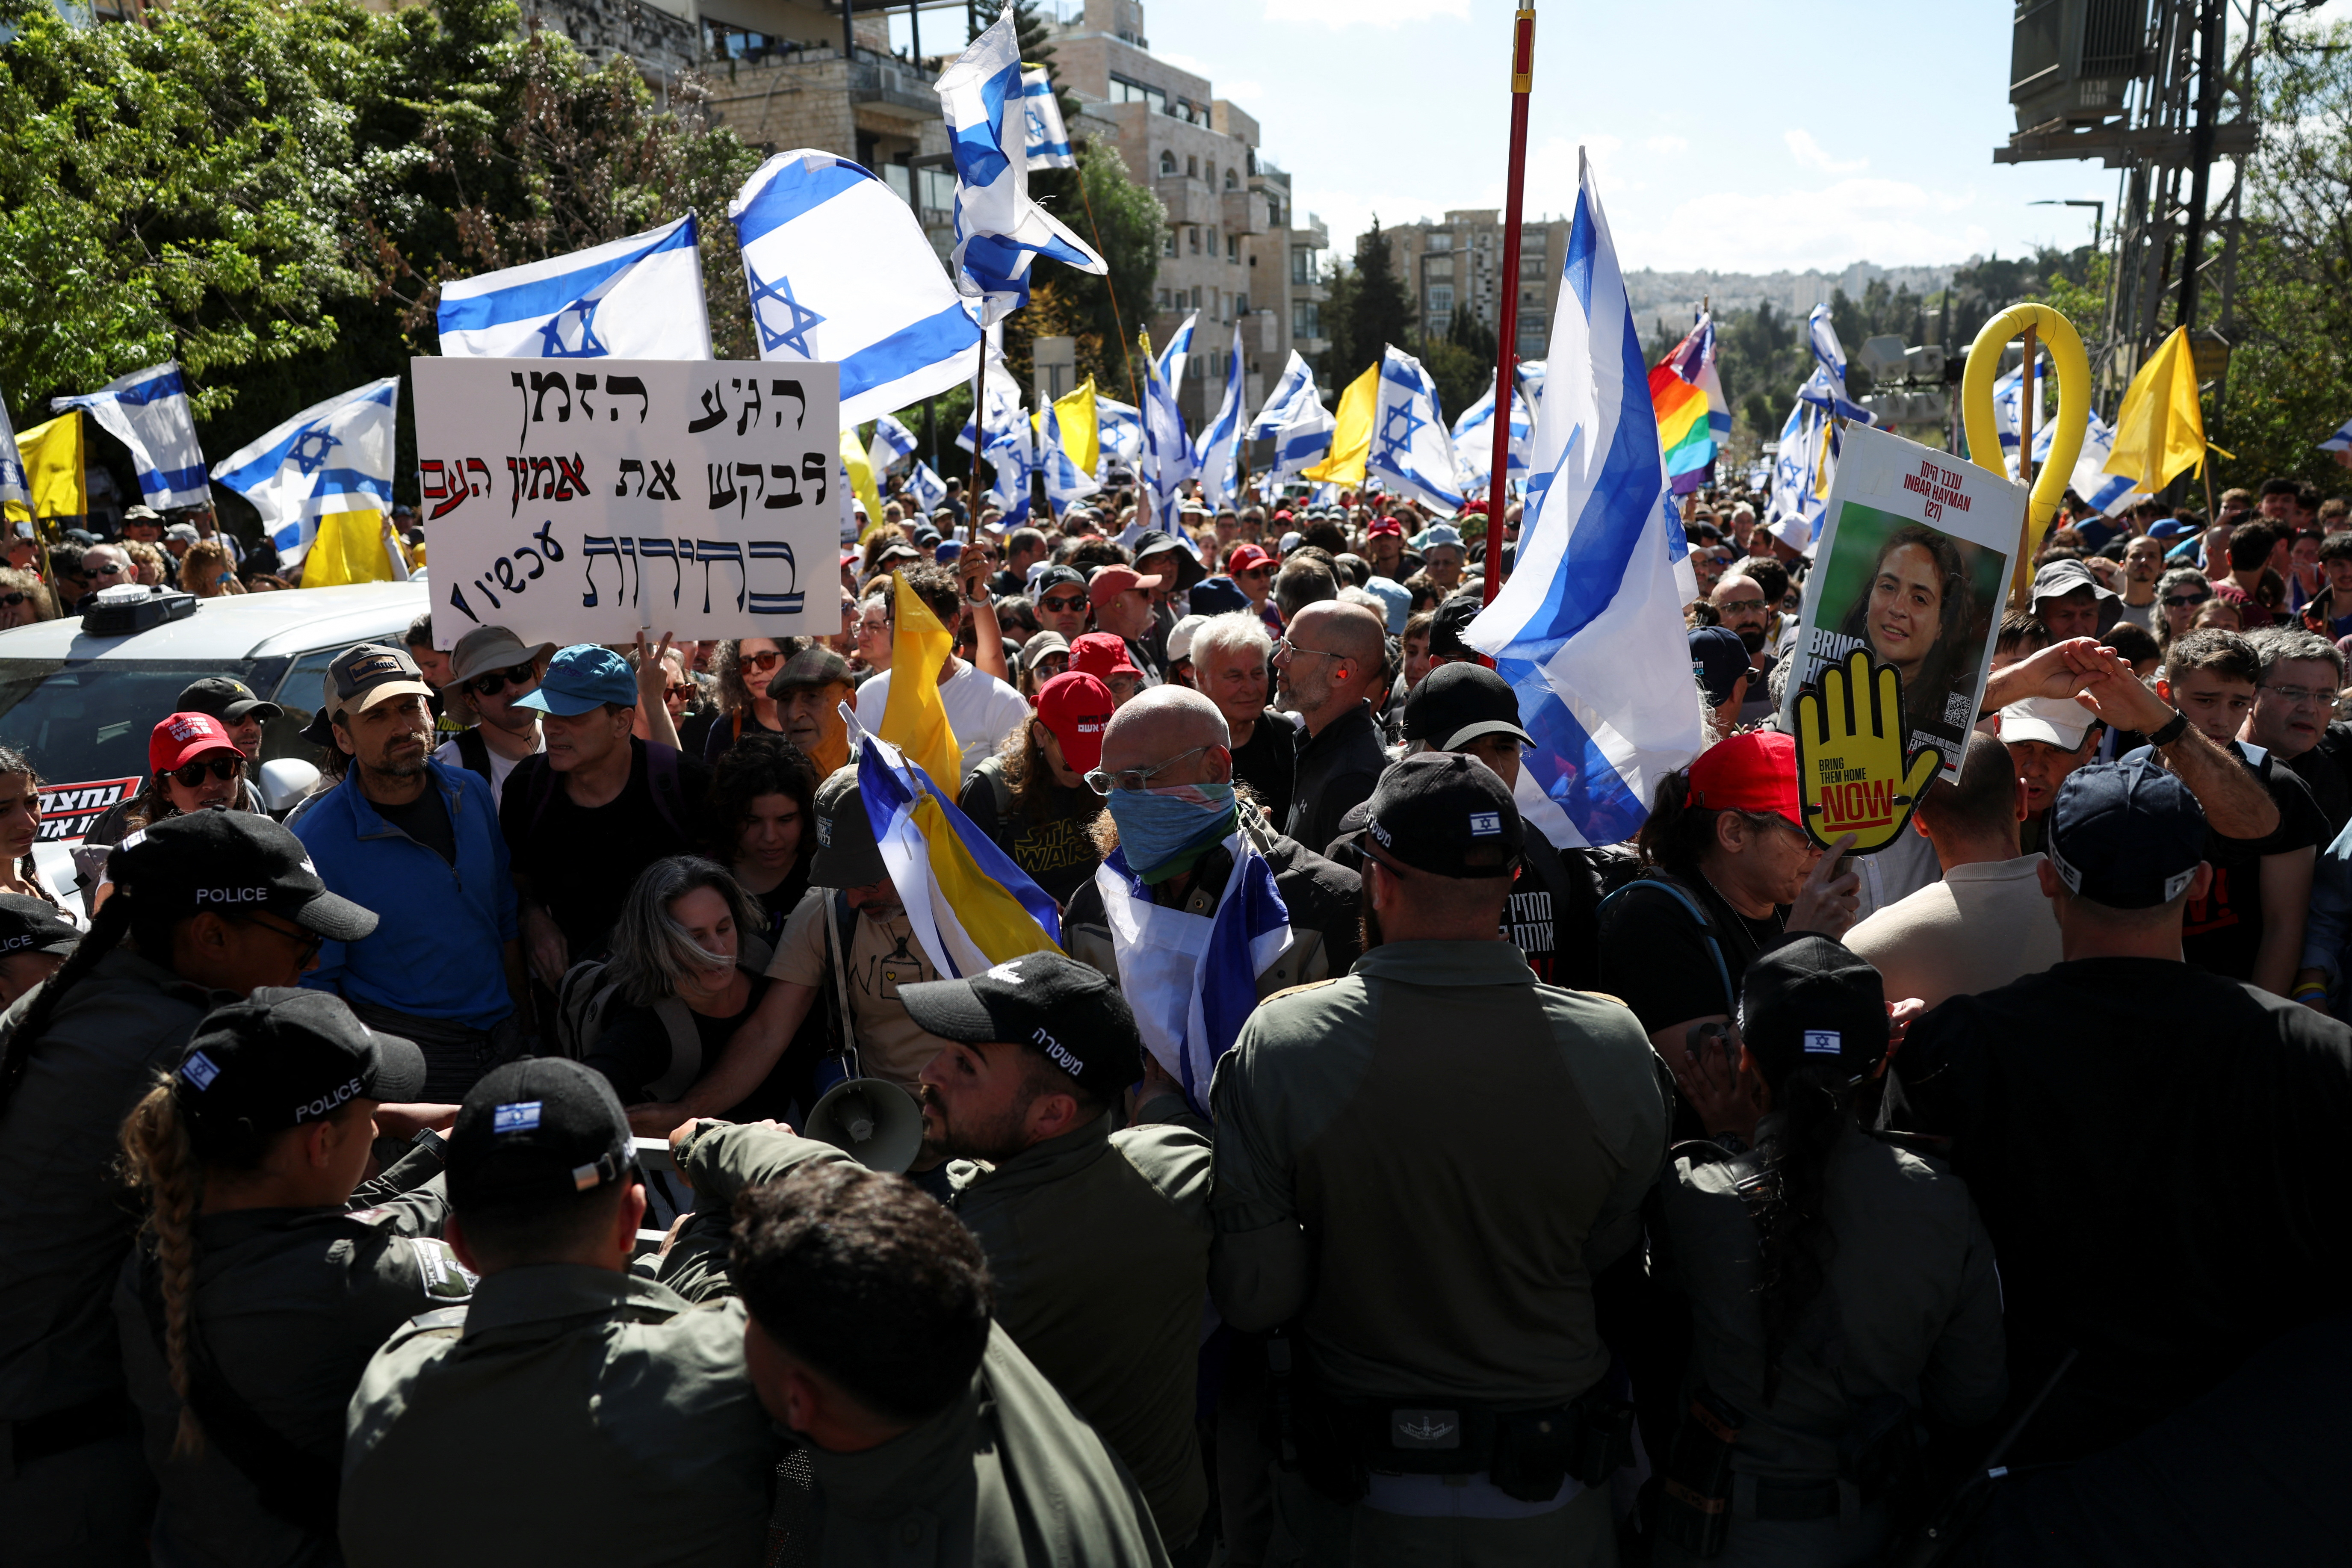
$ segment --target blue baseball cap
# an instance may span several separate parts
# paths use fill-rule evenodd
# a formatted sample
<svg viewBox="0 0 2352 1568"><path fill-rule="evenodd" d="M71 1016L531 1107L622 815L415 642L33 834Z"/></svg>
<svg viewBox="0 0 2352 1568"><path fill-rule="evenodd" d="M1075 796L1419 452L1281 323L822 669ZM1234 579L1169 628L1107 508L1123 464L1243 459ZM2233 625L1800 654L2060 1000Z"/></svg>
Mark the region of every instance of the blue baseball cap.
<svg viewBox="0 0 2352 1568"><path fill-rule="evenodd" d="M1424 553L1433 548L1443 547L1463 548L1463 540L1460 531L1451 524L1436 523L1425 530L1419 538L1416 547Z"/></svg>
<svg viewBox="0 0 2352 1568"><path fill-rule="evenodd" d="M942 541L934 546L934 560L937 564L946 565L958 562L965 548L965 543L961 541L950 539Z"/></svg>
<svg viewBox="0 0 2352 1568"><path fill-rule="evenodd" d="M633 708L638 705L639 696L635 677L625 660L606 647L589 643L564 647L553 655L537 690L514 701L514 706L536 709L559 717L573 717L607 704Z"/></svg>
<svg viewBox="0 0 2352 1568"><path fill-rule="evenodd" d="M2160 520L2147 528L2147 536L2159 541L2171 539L2200 531L2195 526L2187 521L2174 517Z"/></svg>
<svg viewBox="0 0 2352 1568"><path fill-rule="evenodd" d="M2135 756L2118 764L2093 764L2071 773L2061 786L2053 806L2044 847L2057 874L2071 892L2098 904L2123 910L2153 908L2179 897L2189 887L2196 867L2205 858L2208 823L2193 795L2180 780L2147 756Z"/></svg>
<svg viewBox="0 0 2352 1568"><path fill-rule="evenodd" d="M1737 633L1720 625L1692 628L1687 635L1694 675L1705 688L1709 702L1718 706L1729 700L1742 674L1753 674L1752 659Z"/></svg>

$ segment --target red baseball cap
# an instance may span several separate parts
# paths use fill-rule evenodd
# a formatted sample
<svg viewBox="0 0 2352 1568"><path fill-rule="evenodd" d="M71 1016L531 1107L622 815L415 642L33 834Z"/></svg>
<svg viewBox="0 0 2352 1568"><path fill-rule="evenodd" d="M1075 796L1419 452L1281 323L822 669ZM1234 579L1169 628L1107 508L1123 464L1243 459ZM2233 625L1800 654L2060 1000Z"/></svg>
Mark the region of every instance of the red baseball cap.
<svg viewBox="0 0 2352 1568"><path fill-rule="evenodd" d="M215 751L237 751L218 718L197 712L179 712L169 715L156 725L151 733L150 751L151 772L161 773L172 771L196 758Z"/></svg>
<svg viewBox="0 0 2352 1568"><path fill-rule="evenodd" d="M1139 574L1129 566L1112 564L1097 568L1088 583L1089 597L1094 604L1101 605L1121 593L1137 589L1149 589L1160 586L1163 580L1162 576Z"/></svg>
<svg viewBox="0 0 2352 1568"><path fill-rule="evenodd" d="M1244 572L1272 564L1273 559L1265 550L1255 543L1243 543L1235 547L1227 558L1226 570L1229 576L1236 576Z"/></svg>
<svg viewBox="0 0 2352 1568"><path fill-rule="evenodd" d="M1286 523L1292 521L1293 515L1288 510L1282 510L1275 512L1273 518L1274 521Z"/></svg>
<svg viewBox="0 0 2352 1568"><path fill-rule="evenodd" d="M1696 808L1713 810L1729 809L1775 813L1802 829L1802 808L1798 781L1794 737L1774 730L1738 733L1717 743L1701 754L1689 770L1689 804Z"/></svg>
<svg viewBox="0 0 2352 1568"><path fill-rule="evenodd" d="M1072 671L1050 679L1040 689L1035 702L1036 714L1059 742L1065 763L1073 770L1083 774L1099 766L1105 729L1117 705L1108 685L1092 674Z"/></svg>
<svg viewBox="0 0 2352 1568"><path fill-rule="evenodd" d="M1367 537L1384 535L1402 537L1404 531L1402 522L1392 516L1379 519L1370 523L1367 531Z"/></svg>
<svg viewBox="0 0 2352 1568"><path fill-rule="evenodd" d="M1124 640L1111 634L1096 632L1081 635L1071 645L1070 673L1087 675L1098 680L1106 680L1109 674L1124 670L1131 674L1139 674L1130 659Z"/></svg>

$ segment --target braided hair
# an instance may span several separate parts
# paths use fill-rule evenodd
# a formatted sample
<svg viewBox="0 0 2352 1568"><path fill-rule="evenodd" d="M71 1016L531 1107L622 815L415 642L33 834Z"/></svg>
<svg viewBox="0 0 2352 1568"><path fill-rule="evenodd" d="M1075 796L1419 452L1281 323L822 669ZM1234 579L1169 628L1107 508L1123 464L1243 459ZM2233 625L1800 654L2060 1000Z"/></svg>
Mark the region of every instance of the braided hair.
<svg viewBox="0 0 2352 1568"><path fill-rule="evenodd" d="M1834 1068L1800 1068L1771 1087L1773 1110L1759 1122L1757 1152L1768 1175L1768 1188L1749 1208L1759 1243L1759 1294L1767 1357L1761 1392L1768 1408L1777 1396L1783 1357L1801 1320L1824 1288L1837 1242L1826 1213L1826 1169L1834 1146L1855 1123L1853 1093L1845 1078Z"/></svg>

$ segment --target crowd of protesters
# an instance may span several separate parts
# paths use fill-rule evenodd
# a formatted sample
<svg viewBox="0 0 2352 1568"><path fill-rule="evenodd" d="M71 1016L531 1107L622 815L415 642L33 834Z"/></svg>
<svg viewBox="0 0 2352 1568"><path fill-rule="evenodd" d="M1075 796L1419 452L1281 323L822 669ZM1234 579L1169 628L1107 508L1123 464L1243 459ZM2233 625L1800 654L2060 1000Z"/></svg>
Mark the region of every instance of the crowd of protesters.
<svg viewBox="0 0 2352 1568"><path fill-rule="evenodd" d="M34 875L38 755L0 748L0 1561L49 1564L561 1562L1861 1563L1885 1561L2179 1563L2311 1558L2337 1532L2309 1478L2333 1455L2352 1217L2318 1164L2352 1112L2352 531L2343 504L2282 479L2200 512L2066 506L1998 636L1974 733L1895 845L1849 861L1808 836L1782 704L1811 543L1736 489L1688 500L1690 691L1706 739L1625 844L1555 843L1526 758L1542 725L1469 639L1519 521L1355 493L1151 514L1118 487L1048 521L893 498L840 557L840 621L818 637L556 647L496 626L350 647L310 694L200 679L145 729L152 776L79 847L70 891ZM857 763L900 680L935 685L956 763L933 786L1058 912L1058 945L960 975L875 831ZM17 625L134 580L225 593L286 585L214 525L131 513L120 542L10 548L0 607ZM843 1152L888 1131L802 1136L845 1077L915 1118L884 1174ZM288 704L324 767L317 792L275 821L247 774ZM944 661L901 669L899 618L914 602L949 634Z"/></svg>

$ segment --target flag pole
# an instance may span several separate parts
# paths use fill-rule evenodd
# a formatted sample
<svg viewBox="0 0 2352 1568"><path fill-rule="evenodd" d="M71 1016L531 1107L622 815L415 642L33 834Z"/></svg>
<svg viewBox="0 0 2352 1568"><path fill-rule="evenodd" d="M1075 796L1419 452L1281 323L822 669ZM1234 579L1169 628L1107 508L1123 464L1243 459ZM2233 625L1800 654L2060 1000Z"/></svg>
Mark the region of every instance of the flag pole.
<svg viewBox="0 0 2352 1568"><path fill-rule="evenodd" d="M1534 0L1520 0L1514 20L1511 73L1512 100L1503 251L1491 478L1483 580L1483 600L1492 604L1504 577L1503 551L1507 490L1511 399L1516 369L1517 301L1529 96L1531 90L1535 19Z"/></svg>
<svg viewBox="0 0 2352 1568"><path fill-rule="evenodd" d="M972 406L973 441L969 470L966 524L967 544L976 543L978 500L980 491L979 476L981 451L985 443L983 396L987 342L984 326L977 350Z"/></svg>

